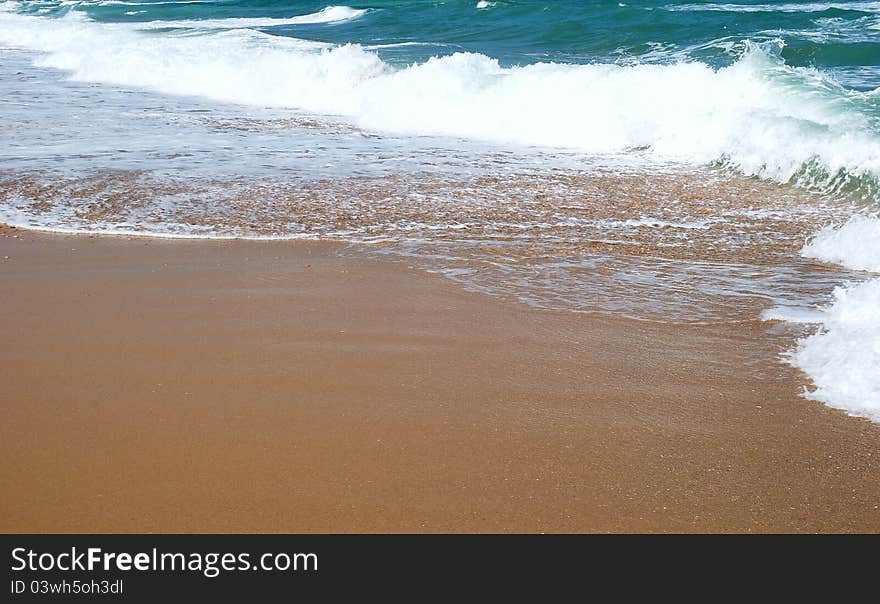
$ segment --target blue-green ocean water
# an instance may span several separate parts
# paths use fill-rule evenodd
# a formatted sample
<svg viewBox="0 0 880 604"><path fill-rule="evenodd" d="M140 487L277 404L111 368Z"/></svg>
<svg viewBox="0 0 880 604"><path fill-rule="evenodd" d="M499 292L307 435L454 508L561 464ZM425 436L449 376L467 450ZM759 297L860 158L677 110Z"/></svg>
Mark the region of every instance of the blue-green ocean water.
<svg viewBox="0 0 880 604"><path fill-rule="evenodd" d="M845 2L668 2L398 1L338 6L315 2L240 0L42 0L2 4L0 43L44 53L36 64L66 71L72 79L263 108L297 110L306 115L337 116L345 122L377 133L453 137L464 140L572 150L602 155L647 149L656 159L704 164L719 162L750 175L830 190L846 189L872 204L880 181L880 43L880 3L861 0Z"/></svg>
<svg viewBox="0 0 880 604"><path fill-rule="evenodd" d="M357 242L447 275L467 287L543 308L670 322L738 322L765 319L820 324L813 337L801 341L789 358L813 379L812 397L859 415L880 418L880 261L880 1L759 1L379 1L341 5L283 0L40 0L0 2L0 221L30 228L78 232L197 237L327 237Z"/></svg>
<svg viewBox="0 0 880 604"><path fill-rule="evenodd" d="M449 136L469 140L607 154L648 148L659 159L726 163L747 174L830 189L857 189L869 203L875 197L880 166L876 156L880 139L880 3L871 1L827 2L573 2L494 1L380 2L342 6L279 0L41 0L3 3L0 43L46 53L37 64L67 71L73 79L266 108L297 110L309 115L338 116L348 123L381 133Z"/></svg>
<svg viewBox="0 0 880 604"><path fill-rule="evenodd" d="M349 4L353 8L368 11L358 18L336 23L283 24L284 19L321 12L327 3L287 0L207 0L198 2L114 1L87 1L79 2L22 2L21 12L54 15L78 10L96 21L106 23L130 23L232 19L278 19L282 24L256 24L255 29L275 35L342 44L352 42L369 46L408 43L412 46L379 49L379 55L391 63L403 64L461 51L484 54L499 59L503 65L520 65L538 62L670 62L688 58L719 66L727 65L738 56L730 50L746 41L785 44L779 55L791 66L813 66L835 75L836 79L856 89L867 90L880 86L880 48L879 43L880 3L871 1L817 2L810 0L770 2L740 0L735 2L640 0L632 2L596 1L497 1L479 3L475 0L421 1L383 1Z"/></svg>

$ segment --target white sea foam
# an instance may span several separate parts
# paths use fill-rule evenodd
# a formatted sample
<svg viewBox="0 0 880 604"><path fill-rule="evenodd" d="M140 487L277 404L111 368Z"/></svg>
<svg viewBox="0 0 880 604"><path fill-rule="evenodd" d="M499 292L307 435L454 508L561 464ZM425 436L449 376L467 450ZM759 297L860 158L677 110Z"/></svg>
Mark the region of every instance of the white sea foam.
<svg viewBox="0 0 880 604"><path fill-rule="evenodd" d="M818 323L821 327L816 333L799 341L798 346L788 357L793 364L803 370L813 382L813 389L806 392L806 396L854 415L880 421L880 278L874 278L860 283L841 286L834 290L832 304L815 310L776 308L764 312L763 319L805 323ZM850 269L880 272L880 219L868 216L856 216L840 227L830 227L819 232L802 250L804 256L838 264Z"/></svg>
<svg viewBox="0 0 880 604"><path fill-rule="evenodd" d="M662 229L693 230L704 230L709 228L718 219L703 219L686 222L673 222L657 218L642 217L637 219L617 220L605 220L600 223L607 228L639 228Z"/></svg>
<svg viewBox="0 0 880 604"><path fill-rule="evenodd" d="M840 227L828 227L819 232L803 249L802 254L807 257L841 265L854 270L880 272L880 219L870 216L856 215Z"/></svg>
<svg viewBox="0 0 880 604"><path fill-rule="evenodd" d="M200 96L227 102L299 109L310 113L341 116L366 129L406 134L450 136L509 144L561 147L604 154L642 148L658 159L702 163L724 159L747 173L783 181L796 177L807 163L830 175L844 169L851 174L880 173L880 140L872 130L865 95L844 91L812 70L789 68L760 48L752 47L735 65L716 70L700 63L624 66L609 64L572 65L544 63L506 69L489 56L462 52L398 69L384 62L375 53L357 45L332 46L241 29L218 31L194 37L138 31L135 24L97 24L73 13L57 20L0 12L0 44L43 51L39 64L69 71L74 79L155 90L164 93Z"/></svg>
<svg viewBox="0 0 880 604"><path fill-rule="evenodd" d="M345 6L329 6L319 11L314 13L287 18L237 18L155 21L138 24L139 29L191 28L196 29L225 29L248 28L262 28L289 25L322 24L333 24L351 21L360 17L366 13L368 9L355 9Z"/></svg>
<svg viewBox="0 0 880 604"><path fill-rule="evenodd" d="M806 324L821 324L825 316L824 312L819 309L815 309L790 306L778 306L765 310L762 314L762 319L766 321L780 321L789 323Z"/></svg>
<svg viewBox="0 0 880 604"><path fill-rule="evenodd" d="M408 42L387 43L362 46L363 49L368 51L375 50L395 48L414 47L418 46L431 47L442 47L447 46L443 43L431 42L416 42L410 41Z"/></svg>
<svg viewBox="0 0 880 604"><path fill-rule="evenodd" d="M148 2L140 1L131 2L123 0L101 0L92 4L100 6L118 5L133 6L150 5L148 6L164 5L187 4L209 4L216 3L216 0L172 0ZM85 3L75 0L68 4L85 4Z"/></svg>
<svg viewBox="0 0 880 604"><path fill-rule="evenodd" d="M790 357L792 362L803 370L812 380L814 387L806 396L854 415L880 421L880 278L858 284L837 288L834 293L834 302L823 311L821 331L801 340Z"/></svg>

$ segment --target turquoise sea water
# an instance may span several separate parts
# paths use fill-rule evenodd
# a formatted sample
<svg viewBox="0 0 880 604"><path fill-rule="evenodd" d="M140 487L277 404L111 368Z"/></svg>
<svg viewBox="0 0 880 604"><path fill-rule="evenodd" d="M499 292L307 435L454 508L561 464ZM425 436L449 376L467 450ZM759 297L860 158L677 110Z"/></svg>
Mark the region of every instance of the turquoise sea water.
<svg viewBox="0 0 880 604"><path fill-rule="evenodd" d="M255 24L254 29L274 35L340 44L387 45L378 54L388 62L401 65L455 52L480 53L499 59L504 66L541 62L673 62L686 58L703 61L714 66L728 65L738 57L737 47L747 40L781 46L780 56L791 66L814 67L828 72L848 87L866 91L879 86L880 50L877 43L880 3L868 1L832 2L795 1L787 2L684 2L644 0L633 2L593 1L512 1L478 2L474 0L425 1L383 1L350 4L351 8L368 11L358 18L336 23L284 24L284 19L318 13L328 5L324 2L248 0L186 2L126 1L86 1L80 2L22 2L21 12L53 16L76 10L101 23L172 22L168 25L198 28L197 20L246 19L278 19L280 24Z"/></svg>
<svg viewBox="0 0 880 604"><path fill-rule="evenodd" d="M438 271L470 288L544 308L668 322L724 323L762 320L816 325L789 358L811 377L813 397L861 416L880 417L880 218L880 1L748 1L724 2L381 1L343 5L275 0L49 0L0 2L0 221L36 229L180 237L337 237Z"/></svg>
<svg viewBox="0 0 880 604"><path fill-rule="evenodd" d="M338 117L344 123L383 134L438 136L524 147L542 147L605 155L645 150L654 158L698 164L723 163L745 174L837 192L843 189L872 204L878 187L880 136L880 3L868 1L834 2L551 2L512 1L382 2L336 6L313 2L226 0L46 0L2 3L0 44L44 53L35 64L68 72L70 79L267 109L298 110L301 114Z"/></svg>

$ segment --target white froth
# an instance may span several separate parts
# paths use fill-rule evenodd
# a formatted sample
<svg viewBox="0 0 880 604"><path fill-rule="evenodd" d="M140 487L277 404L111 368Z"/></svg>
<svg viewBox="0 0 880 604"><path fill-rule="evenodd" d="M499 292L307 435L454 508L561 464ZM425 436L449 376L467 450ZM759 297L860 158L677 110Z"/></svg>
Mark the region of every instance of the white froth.
<svg viewBox="0 0 880 604"><path fill-rule="evenodd" d="M287 18L238 18L154 21L138 24L136 28L145 29L187 28L202 29L264 28L287 25L325 24L339 23L357 19L366 13L367 9L355 9L344 6L329 6L315 13Z"/></svg>
<svg viewBox="0 0 880 604"><path fill-rule="evenodd" d="M822 310L798 307L784 306L778 306L765 310L762 314L762 319L768 321L781 321L790 323L805 324L821 324L825 316Z"/></svg>
<svg viewBox="0 0 880 604"><path fill-rule="evenodd" d="M737 64L717 70L697 62L666 65L562 64L545 63L506 68L488 56L462 52L398 69L382 61L377 54L358 45L335 46L265 34L249 29L228 29L187 36L137 30L142 24L99 24L72 13L58 20L0 12L0 44L42 51L41 65L68 71L74 79L266 107L292 108L315 114L341 116L365 129L404 134L449 136L505 144L566 148L605 154L643 148L656 159L702 163L721 160L735 165L747 174L786 181L798 176L805 165L813 165L831 175L843 170L850 174L880 173L880 139L873 133L867 113L860 110L861 93L844 92L813 70L789 68L760 48L752 47ZM332 6L325 15L352 16L351 10Z"/></svg>
<svg viewBox="0 0 880 604"><path fill-rule="evenodd" d="M880 278L874 278L863 282L842 286L834 289L833 302L826 307L811 311L777 308L764 312L763 319L816 323L822 327L816 333L799 341L797 348L788 356L790 362L805 372L814 384L804 395L853 415L880 421ZM855 216L842 226L823 229L801 250L804 256L838 264L851 269L880 272L880 219L868 216Z"/></svg>
<svg viewBox="0 0 880 604"><path fill-rule="evenodd" d="M866 12L880 12L880 2L870 1L857 1L855 2L829 2L801 3L750 4L740 3L716 3L673 5L666 6L664 10L677 11L684 11L741 12L792 12L796 13L823 12L830 10L850 10Z"/></svg>
<svg viewBox="0 0 880 604"><path fill-rule="evenodd" d="M819 332L800 341L797 348L791 355L791 361L811 378L814 388L806 393L807 397L854 415L880 421L880 279L874 279L860 284L837 288L834 293L834 301L822 314L822 328Z"/></svg>
<svg viewBox="0 0 880 604"><path fill-rule="evenodd" d="M849 269L880 272L880 219L871 216L857 215L840 227L828 227L819 232L803 249L802 254L807 257L841 265Z"/></svg>

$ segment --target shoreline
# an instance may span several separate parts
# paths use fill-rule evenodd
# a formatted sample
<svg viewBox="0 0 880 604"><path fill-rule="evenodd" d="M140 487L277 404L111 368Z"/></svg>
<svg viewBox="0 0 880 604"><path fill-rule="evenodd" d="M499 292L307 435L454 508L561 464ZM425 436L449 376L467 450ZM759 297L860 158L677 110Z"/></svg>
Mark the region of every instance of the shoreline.
<svg viewBox="0 0 880 604"><path fill-rule="evenodd" d="M780 350L760 322L730 326L668 325L540 310L466 291L449 280L388 259L347 252L333 242L159 239L52 234L0 228L4 387L2 442L2 532L750 532L880 532L880 426L798 397L806 378L775 360Z"/></svg>

